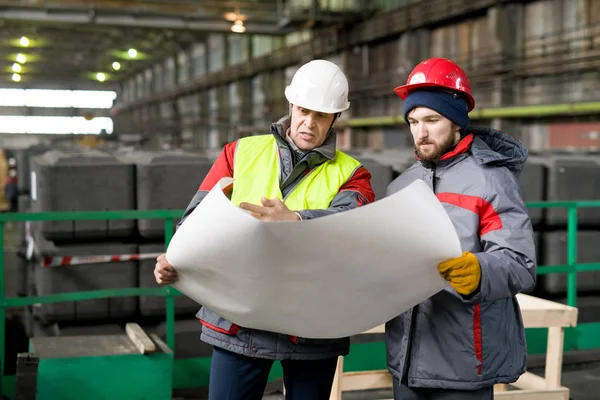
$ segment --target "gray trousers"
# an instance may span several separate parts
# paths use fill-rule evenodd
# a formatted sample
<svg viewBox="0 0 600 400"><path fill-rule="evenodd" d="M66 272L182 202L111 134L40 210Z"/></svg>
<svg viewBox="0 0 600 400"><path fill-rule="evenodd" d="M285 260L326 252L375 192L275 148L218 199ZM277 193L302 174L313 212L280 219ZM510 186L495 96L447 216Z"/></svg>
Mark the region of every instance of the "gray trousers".
<svg viewBox="0 0 600 400"><path fill-rule="evenodd" d="M438 389L411 388L402 384L396 379L394 379L393 389L394 395L394 400L493 400L493 387L486 388L478 390L470 391Z"/></svg>

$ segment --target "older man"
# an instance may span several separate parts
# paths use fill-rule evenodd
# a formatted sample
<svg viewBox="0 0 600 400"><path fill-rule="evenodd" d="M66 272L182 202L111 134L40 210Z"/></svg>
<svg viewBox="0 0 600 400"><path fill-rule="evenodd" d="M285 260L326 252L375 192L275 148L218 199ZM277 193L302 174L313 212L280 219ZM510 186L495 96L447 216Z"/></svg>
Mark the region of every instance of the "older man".
<svg viewBox="0 0 600 400"><path fill-rule="evenodd" d="M348 82L342 71L333 63L322 60L314 60L302 66L284 92L289 104L289 114L271 126L271 134L247 137L226 145L186 210L184 217L188 216L222 177L231 177L235 179L230 197L232 202L263 221L293 221L306 220L352 209L374 201L374 195L370 183L370 174L358 161L336 149L336 135L332 126L343 110L348 109ZM209 400L261 400L274 359L280 360L283 368L287 400L325 400L329 398L338 356L348 354L349 339L316 340L245 328L236 325L204 307L196 314L203 326L201 339L214 346L209 386ZM177 281L177 273L162 254L158 259L154 273L158 284L171 284ZM298 248L303 249L303 244L298 242Z"/></svg>

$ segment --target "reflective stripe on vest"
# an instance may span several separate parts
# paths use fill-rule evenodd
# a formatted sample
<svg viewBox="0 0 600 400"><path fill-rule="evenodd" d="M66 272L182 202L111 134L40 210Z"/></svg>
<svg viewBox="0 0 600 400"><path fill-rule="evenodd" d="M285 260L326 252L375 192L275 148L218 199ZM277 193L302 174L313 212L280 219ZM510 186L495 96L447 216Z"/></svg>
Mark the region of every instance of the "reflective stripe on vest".
<svg viewBox="0 0 600 400"><path fill-rule="evenodd" d="M338 150L333 160L329 160L318 166L305 175L283 200L280 186L280 165L279 150L276 142L276 138L272 135L263 135L243 138L237 141L234 163L232 203L237 206L242 202L248 202L254 204L261 205L261 197L282 199L290 210L327 209L341 187L349 180L356 169L361 165L358 161Z"/></svg>

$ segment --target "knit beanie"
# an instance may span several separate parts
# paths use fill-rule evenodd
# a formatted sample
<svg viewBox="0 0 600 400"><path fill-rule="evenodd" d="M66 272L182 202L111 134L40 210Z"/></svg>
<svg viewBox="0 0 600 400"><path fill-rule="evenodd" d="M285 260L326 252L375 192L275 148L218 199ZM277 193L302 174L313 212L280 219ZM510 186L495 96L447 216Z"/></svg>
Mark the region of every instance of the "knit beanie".
<svg viewBox="0 0 600 400"><path fill-rule="evenodd" d="M468 128L470 121L467 104L463 97L449 92L437 90L416 90L408 95L404 102L404 119L408 125L408 114L415 108L420 106L432 109L462 128L463 132Z"/></svg>

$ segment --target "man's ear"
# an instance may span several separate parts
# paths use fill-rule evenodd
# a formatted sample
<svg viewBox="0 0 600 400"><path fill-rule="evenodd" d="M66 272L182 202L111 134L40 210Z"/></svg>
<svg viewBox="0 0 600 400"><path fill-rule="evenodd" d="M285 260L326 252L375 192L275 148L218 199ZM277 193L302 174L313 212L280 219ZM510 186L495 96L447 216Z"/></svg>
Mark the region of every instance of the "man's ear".
<svg viewBox="0 0 600 400"><path fill-rule="evenodd" d="M293 108L293 104L290 103L289 106L289 113L291 116Z"/></svg>

